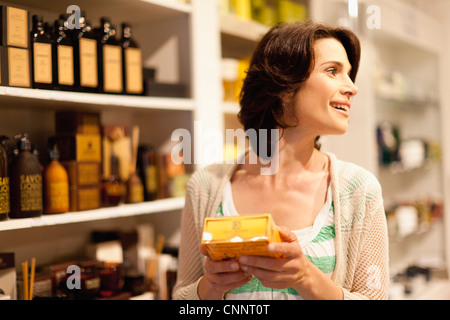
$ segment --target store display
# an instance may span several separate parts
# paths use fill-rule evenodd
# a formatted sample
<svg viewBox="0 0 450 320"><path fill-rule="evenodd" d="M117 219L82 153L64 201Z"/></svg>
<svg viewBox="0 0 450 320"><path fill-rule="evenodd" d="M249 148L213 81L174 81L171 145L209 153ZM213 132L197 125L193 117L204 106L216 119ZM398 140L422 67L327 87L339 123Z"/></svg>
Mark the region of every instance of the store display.
<svg viewBox="0 0 450 320"><path fill-rule="evenodd" d="M30 44L32 68L32 84L33 88L48 89L53 89L53 72L52 65L53 61L52 54L52 40L51 35L46 32L42 16L34 15L32 17L32 29L30 35Z"/></svg>
<svg viewBox="0 0 450 320"><path fill-rule="evenodd" d="M46 166L43 174L44 182L44 213L49 214L69 212L69 178L66 170L59 161L59 153L57 145L54 145L49 152L50 163Z"/></svg>
<svg viewBox="0 0 450 320"><path fill-rule="evenodd" d="M7 152L2 143L0 143L0 220L5 220L10 212L10 187L8 171L8 159Z"/></svg>
<svg viewBox="0 0 450 320"><path fill-rule="evenodd" d="M53 43L53 67L54 89L59 90L63 90L74 91L74 45L71 36L69 35L63 19L59 19L54 22Z"/></svg>
<svg viewBox="0 0 450 320"><path fill-rule="evenodd" d="M39 162L35 155L31 151L31 144L27 134L23 134L18 139L18 147L19 153L13 160L10 172L10 218L21 218L36 217L41 215L43 210L43 194L42 173Z"/></svg>
<svg viewBox="0 0 450 320"><path fill-rule="evenodd" d="M255 215L232 217L205 217L203 229L202 244L204 244L209 256L216 261L227 259L236 259L243 255L250 255L271 256L280 257L280 255L267 252L267 245L272 242L281 242L280 235L273 222L272 216L268 213L263 215Z"/></svg>

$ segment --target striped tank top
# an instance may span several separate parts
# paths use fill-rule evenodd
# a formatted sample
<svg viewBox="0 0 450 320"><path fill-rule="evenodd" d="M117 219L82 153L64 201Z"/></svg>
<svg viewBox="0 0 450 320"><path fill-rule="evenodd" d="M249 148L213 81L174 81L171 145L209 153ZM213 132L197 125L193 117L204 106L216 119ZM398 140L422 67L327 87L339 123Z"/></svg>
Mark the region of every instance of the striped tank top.
<svg viewBox="0 0 450 320"><path fill-rule="evenodd" d="M297 237L303 252L309 261L330 277L335 269L336 261L334 242L335 237L334 216L334 207L331 194L331 187L329 187L327 193L326 202L316 218L312 226L299 230L293 230ZM226 293L225 299L252 300L286 300L290 299L301 300L302 298L297 291L291 288L283 289L265 288L255 276L251 280L242 286L231 290ZM216 217L225 216L237 216L239 215L234 205L232 194L231 184L229 181L225 187L222 201L216 213Z"/></svg>

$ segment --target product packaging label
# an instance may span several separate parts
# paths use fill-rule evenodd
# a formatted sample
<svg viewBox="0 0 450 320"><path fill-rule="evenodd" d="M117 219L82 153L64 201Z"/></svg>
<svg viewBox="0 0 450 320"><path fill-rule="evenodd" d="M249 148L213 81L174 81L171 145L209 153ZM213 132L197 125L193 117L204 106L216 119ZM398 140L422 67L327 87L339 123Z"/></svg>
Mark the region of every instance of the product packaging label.
<svg viewBox="0 0 450 320"><path fill-rule="evenodd" d="M139 94L143 92L143 81L142 58L142 53L141 49L137 48L127 48L125 50L126 76L125 74L126 84L126 91L129 93Z"/></svg>
<svg viewBox="0 0 450 320"><path fill-rule="evenodd" d="M11 7L7 7L7 46L13 46L27 48L28 46L28 15L27 11L22 9Z"/></svg>
<svg viewBox="0 0 450 320"><path fill-rule="evenodd" d="M206 249L213 260L235 259L242 255L251 255L272 256L279 257L279 255L272 255L267 252L267 245L271 242L281 242L278 230L276 229L270 214L263 215L256 215L232 217L209 218L205 218L202 239L202 243L206 245Z"/></svg>
<svg viewBox="0 0 450 320"><path fill-rule="evenodd" d="M103 80L104 90L107 92L122 92L122 51L121 47L112 45L103 45L103 66L104 76Z"/></svg>
<svg viewBox="0 0 450 320"><path fill-rule="evenodd" d="M88 87L94 87L94 88L98 86L97 53L97 42L93 39L80 39L79 43L80 63L80 85Z"/></svg>
<svg viewBox="0 0 450 320"><path fill-rule="evenodd" d="M63 45L59 45L57 49L58 59L58 83L62 85L74 85L74 75L73 52L73 47Z"/></svg>
<svg viewBox="0 0 450 320"><path fill-rule="evenodd" d="M51 44L47 43L34 43L33 46L34 71L34 80L35 82L51 84L52 82L52 48Z"/></svg>
<svg viewBox="0 0 450 320"><path fill-rule="evenodd" d="M30 87L30 80L29 51L26 49L8 47L8 65L9 73L8 78L10 86L17 86Z"/></svg>
<svg viewBox="0 0 450 320"><path fill-rule="evenodd" d="M0 215L5 214L10 212L10 192L9 181L9 177L0 177Z"/></svg>

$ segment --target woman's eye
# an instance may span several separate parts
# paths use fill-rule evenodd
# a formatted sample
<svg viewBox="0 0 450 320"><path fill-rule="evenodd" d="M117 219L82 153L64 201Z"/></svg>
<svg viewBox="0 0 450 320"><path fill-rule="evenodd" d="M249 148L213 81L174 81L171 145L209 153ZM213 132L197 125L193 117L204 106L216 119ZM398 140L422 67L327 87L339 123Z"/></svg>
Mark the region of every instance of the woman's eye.
<svg viewBox="0 0 450 320"><path fill-rule="evenodd" d="M327 72L332 75L335 76L336 76L337 72L337 69L335 68L330 68L326 70L328 71Z"/></svg>

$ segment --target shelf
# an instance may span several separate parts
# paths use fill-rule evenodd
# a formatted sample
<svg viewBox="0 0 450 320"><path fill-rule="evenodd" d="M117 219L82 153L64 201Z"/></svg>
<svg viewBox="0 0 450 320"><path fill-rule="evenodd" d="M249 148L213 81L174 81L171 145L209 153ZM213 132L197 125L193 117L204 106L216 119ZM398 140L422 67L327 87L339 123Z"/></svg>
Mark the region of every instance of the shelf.
<svg viewBox="0 0 450 320"><path fill-rule="evenodd" d="M176 0L129 0L125 1L121 0L98 0L94 1L88 0L79 0L75 2L70 0L47 0L43 1L27 0L15 0L14 3L25 6L42 9L46 11L50 11L58 14L66 12L68 6L74 4L80 7L81 11L85 11L88 19L93 22L98 20L101 16L106 16L113 19L121 18L121 21L128 21L134 25L147 23L151 21L158 21L179 18L187 16L191 11L191 5L180 2Z"/></svg>
<svg viewBox="0 0 450 320"><path fill-rule="evenodd" d="M269 29L269 27L253 21L249 20L245 20L240 18L233 14L224 14L220 16L220 29L222 34L225 34L246 40L255 42L259 40Z"/></svg>
<svg viewBox="0 0 450 320"><path fill-rule="evenodd" d="M256 44L269 29L269 27L253 21L242 19L233 14L222 14L220 17L220 26L222 50L222 56L239 59L249 57L254 51Z"/></svg>
<svg viewBox="0 0 450 320"><path fill-rule="evenodd" d="M237 115L238 114L240 110L240 106L239 103L235 102L223 102L222 107L223 112L227 114L233 115Z"/></svg>
<svg viewBox="0 0 450 320"><path fill-rule="evenodd" d="M435 107L439 107L439 102L435 100L429 99L420 99L412 97L398 98L400 97L390 97L392 96L378 94L376 97L377 102L379 102L379 106L384 104L395 105L402 108L413 108L417 111L417 108L426 108L430 106Z"/></svg>
<svg viewBox="0 0 450 320"><path fill-rule="evenodd" d="M40 217L35 218L11 219L0 222L0 231L23 229L46 226L58 225L92 221L96 221L108 219L135 216L177 210L181 210L184 206L184 197L172 198L134 204L125 204L114 207L96 209L77 212L70 212L61 214L49 215L43 215Z"/></svg>
<svg viewBox="0 0 450 320"><path fill-rule="evenodd" d="M0 87L0 97L9 97L8 103L18 103L23 105L25 100L31 104L35 103L40 106L47 105L51 105L64 103L65 106L73 106L77 107L84 106L111 106L137 108L150 109L175 110L180 111L190 111L194 110L194 103L193 99L183 98L170 98L126 95L105 94L95 93L86 93L62 91L9 87Z"/></svg>

